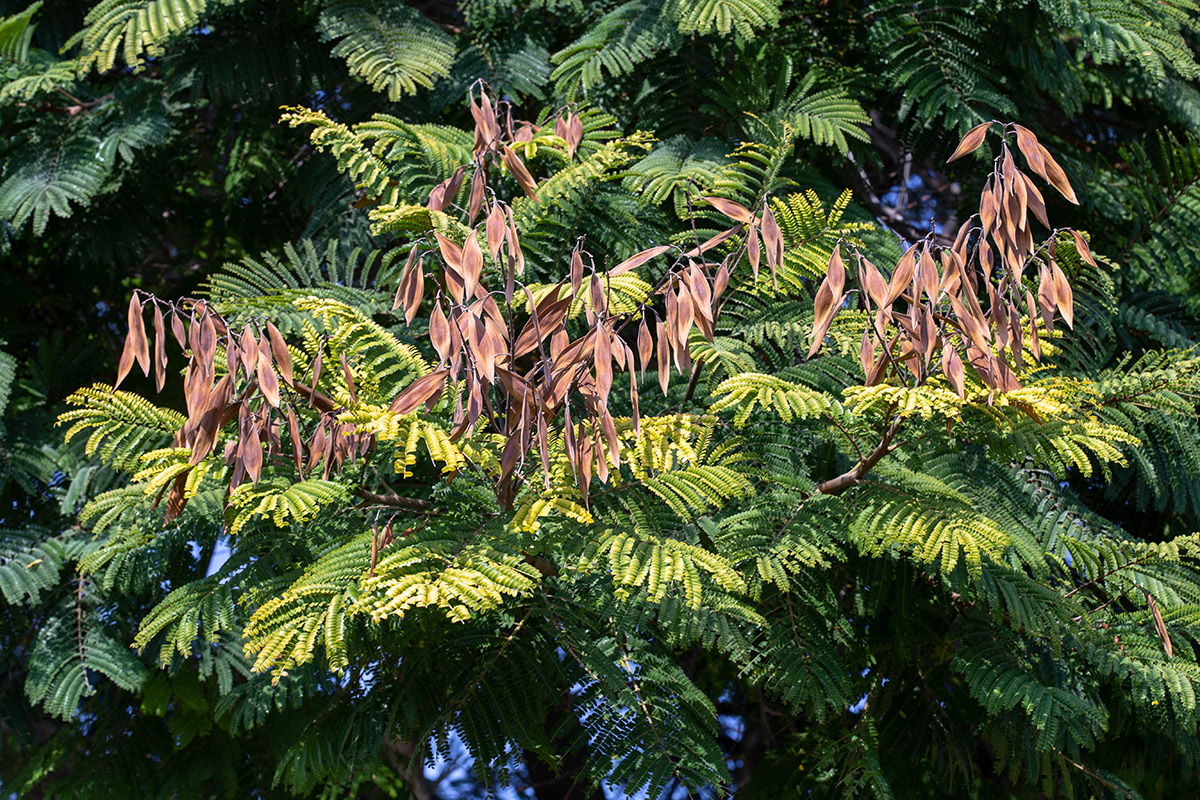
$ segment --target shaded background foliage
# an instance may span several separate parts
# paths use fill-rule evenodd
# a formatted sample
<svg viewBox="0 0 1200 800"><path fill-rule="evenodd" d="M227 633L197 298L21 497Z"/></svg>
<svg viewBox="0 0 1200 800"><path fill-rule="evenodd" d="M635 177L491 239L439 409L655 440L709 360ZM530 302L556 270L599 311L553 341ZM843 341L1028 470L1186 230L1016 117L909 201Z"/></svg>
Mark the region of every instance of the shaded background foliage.
<svg viewBox="0 0 1200 800"><path fill-rule="evenodd" d="M1200 110L1196 58L1198 9L1190 2L779 2L772 0L356 2L162 2L0 4L0 131L0 252L8 289L0 294L3 510L0 716L4 789L72 796L128 795L131 785L191 796L434 792L411 759L421 743L387 739L383 710L355 716L335 700L366 692L377 677L369 659L341 678L314 669L272 689L249 678L236 646L154 668L158 653L129 650L137 625L168 591L205 575L218 545L217 529L180 525L121 569L82 577L75 567L98 544L75 520L84 502L123 480L52 426L71 390L111 379L124 332L125 304L134 288L165 297L193 295L225 265L307 238L339 259L391 247L396 238L372 233L354 181L279 118L279 106L304 106L351 125L382 111L412 123L471 129L467 89L480 76L526 120L571 102L611 115L622 134L653 130L658 140L626 179L642 201L599 203L591 232L598 241L665 241L688 210L689 194L716 191L726 155L745 142L775 141L785 123L794 133L772 190L812 189L830 206L847 185L856 191L847 219L877 222L911 242L930 231L946 242L973 208L982 173L977 160L943 163L963 132L991 118L1020 120L1059 157L1081 197L1079 208L1049 197L1053 219L1090 233L1093 250L1111 258L1112 330L1073 345L1097 363L1195 344L1200 257ZM863 725L863 708L817 721L781 711L780 686L768 692L698 646L659 666L664 677L681 669L731 721L718 737L735 784L768 796L811 779L798 770L832 740L839 762L894 775L909 768L907 792L934 792L941 763L903 748L923 730L971 731L978 723L949 650L955 600L910 563L863 557L812 594L836 594L849 616L906 621L865 632L857 653L905 652L921 682L869 674L853 679L854 695L873 687L879 730ZM1195 531L1200 484L1196 454L1159 429L1145 464L1105 475L1067 475L1079 505L1152 542ZM1131 723L1097 745L1090 763L1136 763L1125 779L1150 797L1194 789L1193 755ZM1003 765L1020 761L988 739L954 741L979 796L1052 794L1067 784L1015 785ZM544 746L564 759L556 772L539 753L513 753L515 775L545 797L563 796L587 768L576 747L550 736ZM472 628L441 641L448 687L470 675ZM912 708L890 692L945 693L945 721L888 714L888 706ZM324 716L350 751L306 752L300 723ZM251 687L268 697L242 708L228 699ZM532 662L556 641L524 641ZM544 237L549 250L571 239L555 228ZM422 641L423 632L395 632L396 642ZM515 650L501 670L524 669ZM495 708L494 718L520 718L517 710ZM569 697L550 717L569 717Z"/></svg>

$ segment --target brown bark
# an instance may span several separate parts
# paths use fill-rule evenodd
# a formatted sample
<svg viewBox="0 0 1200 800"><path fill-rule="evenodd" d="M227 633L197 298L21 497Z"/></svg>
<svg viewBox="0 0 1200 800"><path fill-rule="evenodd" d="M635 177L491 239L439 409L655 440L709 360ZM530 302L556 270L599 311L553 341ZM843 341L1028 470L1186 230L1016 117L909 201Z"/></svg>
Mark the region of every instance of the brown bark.
<svg viewBox="0 0 1200 800"><path fill-rule="evenodd" d="M891 451L891 445L900 428L901 420L897 417L888 427L877 447L860 460L854 467L838 476L825 481L818 485L816 490L818 493L835 495L854 485L858 484L873 467L886 455Z"/></svg>

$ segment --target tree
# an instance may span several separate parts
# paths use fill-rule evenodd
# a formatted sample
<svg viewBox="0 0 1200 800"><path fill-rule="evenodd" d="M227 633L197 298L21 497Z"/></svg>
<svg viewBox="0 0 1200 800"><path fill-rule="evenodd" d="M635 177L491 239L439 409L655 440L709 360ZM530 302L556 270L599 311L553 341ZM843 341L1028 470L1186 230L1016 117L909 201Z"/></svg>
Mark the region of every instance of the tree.
<svg viewBox="0 0 1200 800"><path fill-rule="evenodd" d="M0 183L13 263L32 278L63 251L109 265L106 282L79 268L55 276L72 333L102 328L66 300L101 297L125 342L111 367L77 354L74 375L96 370L47 434L65 366L43 324L11 328L19 353L41 338L18 386L16 359L0 362L10 401L5 456L13 513L3 526L5 786L21 792L106 797L154 784L165 795L433 793L419 766L431 750L469 749L478 787L514 782L555 798L609 784L631 791L908 795L1167 792L1194 782L1197 450L1194 265L1196 191L1194 17L1185 6L975 8L978 30L945 5L859 8L681 0L590 5L509 3L261 5L114 3L43 20L49 46L67 42L69 62L34 46L38 6L4 20L6 130L19 131ZM141 268L124 288L116 243L132 228ZM910 203L903 195L946 180L940 163L953 149L955 181ZM165 245L175 237L206 242L181 255ZM799 74L798 44L823 54ZM13 297L5 318L37 319ZM153 214L119 210L152 195ZM865 206L835 186L857 181ZM296 98L275 126L278 98Z"/></svg>

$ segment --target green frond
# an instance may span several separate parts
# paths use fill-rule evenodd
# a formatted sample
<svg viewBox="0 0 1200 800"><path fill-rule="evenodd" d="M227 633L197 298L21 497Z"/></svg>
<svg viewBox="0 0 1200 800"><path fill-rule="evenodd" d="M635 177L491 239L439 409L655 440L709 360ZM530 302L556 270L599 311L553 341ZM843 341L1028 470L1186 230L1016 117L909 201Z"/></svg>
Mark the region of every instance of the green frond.
<svg viewBox="0 0 1200 800"><path fill-rule="evenodd" d="M10 62L21 64L28 58L34 27L32 19L42 6L40 1L31 3L25 10L0 20L0 57Z"/></svg>
<svg viewBox="0 0 1200 800"><path fill-rule="evenodd" d="M145 68L145 59L160 57L171 40L196 28L209 8L209 0L102 0L89 10L84 20L84 28L67 42L63 49L79 46L77 69L82 76L94 68L99 72L106 72L121 63L138 71ZM219 0L218 4L231 2L231 0Z"/></svg>
<svg viewBox="0 0 1200 800"><path fill-rule="evenodd" d="M581 570L597 569L604 564L616 585L618 598L628 598L633 587L645 588L650 602L661 601L669 589L676 586L681 589L690 608L700 608L704 584L702 576L707 576L726 592L737 594L745 592L745 583L736 570L723 559L692 543L678 539L666 539L610 530L601 535L582 555L576 567Z"/></svg>
<svg viewBox="0 0 1200 800"><path fill-rule="evenodd" d="M631 191L640 193L652 204L659 205L670 199L676 215L681 218L687 218L689 197L694 203L700 197L710 193L726 161L727 146L718 140L709 138L694 142L686 136L679 135L658 143L646 156L628 169L625 184Z"/></svg>
<svg viewBox="0 0 1200 800"><path fill-rule="evenodd" d="M339 358L344 355L357 378L360 402L389 404L405 385L429 372L431 367L419 350L411 344L403 343L357 309L334 300L307 297L293 301L294 306L319 321L328 338L327 342L331 355ZM328 374L338 396L345 408L352 406L344 374L331 369Z"/></svg>
<svg viewBox="0 0 1200 800"><path fill-rule="evenodd" d="M374 435L380 443L396 442L393 456L395 473L406 478L413 476L412 468L417 464L417 452L422 441L431 461L442 464L441 471L445 474L455 474L466 467L469 448L465 450L449 439L449 433L437 422L420 418L417 414L399 415L380 405L360 403L355 409L338 415L339 421L355 424L357 431Z"/></svg>
<svg viewBox="0 0 1200 800"><path fill-rule="evenodd" d="M59 60L42 51L34 50L20 65L18 70L0 88L0 102L10 102L16 100L27 100L73 84L76 79L77 66L75 60Z"/></svg>
<svg viewBox="0 0 1200 800"><path fill-rule="evenodd" d="M51 215L67 219L75 212L73 206L86 207L110 177L111 165L97 155L103 140L89 133L73 133L65 136L52 145L39 148L37 153L22 159L0 184L0 217L9 220L16 229L32 219L33 235L40 236L45 232Z"/></svg>
<svg viewBox="0 0 1200 800"><path fill-rule="evenodd" d="M498 606L507 598L529 594L540 584L540 574L517 553L511 551L502 538L488 535L489 529L481 525L481 537L465 541L461 531L435 529L409 534L382 555L372 575L364 576L360 594L351 611L368 613L374 623L390 617L402 618L412 609L438 609L450 621L462 622Z"/></svg>
<svg viewBox="0 0 1200 800"><path fill-rule="evenodd" d="M778 272L779 293L794 296L809 296L808 283L824 275L834 247L843 241L859 243L863 234L874 231L874 224L848 221L844 218L853 194L848 190L841 193L828 209L818 195L810 189L803 192L791 192L782 197L771 197L772 210L784 236L784 261ZM768 294L773 291L771 282L764 277L752 290L758 293Z"/></svg>
<svg viewBox="0 0 1200 800"><path fill-rule="evenodd" d="M0 593L9 605L16 606L36 604L43 592L59 585L64 567L70 562L76 560L90 548L87 539L69 530L55 536L34 526L20 530L0 530Z"/></svg>
<svg viewBox="0 0 1200 800"><path fill-rule="evenodd" d="M75 713L81 700L97 690L88 673L98 673L122 688L131 691L140 687L146 676L146 669L125 644L112 636L114 631L103 623L92 603L84 597L79 598L81 605L77 613L73 596L69 601L59 604L54 615L48 618L30 654L30 668L25 685L25 693L30 702L42 705L50 715L66 720Z"/></svg>
<svg viewBox="0 0 1200 800"><path fill-rule="evenodd" d="M632 73L636 68L659 52L676 46L680 39L677 25L670 15L664 13L661 3L644 0L631 0L616 7L590 25L587 32L552 56L552 62L556 66L550 78L555 81L555 94L571 99L588 96L609 80Z"/></svg>
<svg viewBox="0 0 1200 800"><path fill-rule="evenodd" d="M221 641L223 633L240 633L232 589L226 584L221 583L221 576L211 576L186 584L171 592L143 618L133 642L135 648L143 652L160 634L163 640L157 657L161 666L168 666L176 655L188 658L192 656L198 642L216 643Z"/></svg>
<svg viewBox="0 0 1200 800"><path fill-rule="evenodd" d="M888 0L871 5L869 34L875 51L884 55L887 66L886 80L905 97L898 111L901 119L914 118L920 124L927 124L944 115L946 126L964 133L971 127L992 118L1008 119L1018 115L1002 70L995 68L989 56L995 49L989 42L991 14L963 0L919 0L915 3Z"/></svg>
<svg viewBox="0 0 1200 800"><path fill-rule="evenodd" d="M1050 672L1035 661L1031 664L1019 655L1024 648L1018 636L1010 633L999 639L990 628L966 637L968 645L956 656L956 663L961 671L972 695L990 715L996 715L1019 708L1037 736L1036 746L1039 750L1058 749L1091 748L1109 726L1109 715L1100 700L1063 667Z"/></svg>
<svg viewBox="0 0 1200 800"><path fill-rule="evenodd" d="M322 112L290 107L281 119L290 126L313 125L309 138L317 148L332 153L337 161L338 169L360 185L370 197L377 199L384 206L396 206L412 200L420 200L438 183L450 177L457 167L472 162L472 137L469 131L442 125L414 125L387 114L376 114L369 120L352 127L336 122Z"/></svg>
<svg viewBox="0 0 1200 800"><path fill-rule="evenodd" d="M17 361L13 356L0 350L0 418L4 414L12 395L12 391L16 382L17 370Z"/></svg>
<svg viewBox="0 0 1200 800"><path fill-rule="evenodd" d="M1113 185L1129 216L1133 216L1138 228L1128 239L1121 257L1130 264L1135 282L1146 289L1170 289L1194 306L1193 288L1200 283L1200 259L1196 255L1196 232L1200 219L1200 141L1192 138L1180 140L1168 133L1161 133L1151 149L1135 145L1123 150L1122 155L1135 171L1136 181L1115 181Z"/></svg>
<svg viewBox="0 0 1200 800"><path fill-rule="evenodd" d="M794 139L789 135L780 135L767 142L749 141L740 145L730 153L722 170L713 183L713 195L739 199L754 205L759 197L769 193L792 188L795 183L782 175L783 168L792 153ZM720 217L723 226L728 222L724 217Z"/></svg>
<svg viewBox="0 0 1200 800"><path fill-rule="evenodd" d="M818 589L815 594L811 590L779 595L772 604L786 615L787 623L781 620L763 630L753 658L742 670L754 680L781 698L789 708L808 711L819 717L830 710L847 708L851 701L852 685L838 651L834 631L838 623L833 599L829 592Z"/></svg>
<svg viewBox="0 0 1200 800"><path fill-rule="evenodd" d="M359 534L315 559L309 568L281 593L263 601L249 617L243 632L246 654L256 656L253 668L256 673L270 669L274 680L278 680L293 668L311 661L319 647L324 647L324 657L330 669L341 673L347 665L346 639L350 612L359 581L369 569L372 544L372 533Z"/></svg>
<svg viewBox="0 0 1200 800"><path fill-rule="evenodd" d="M434 81L449 75L456 53L454 41L440 29L414 10L398 2L362 2L358 0L331 0L319 18L318 27L325 41L336 41L331 54L345 59L351 73L360 77L374 90L386 93L389 100L396 102L405 94L414 94L421 88L432 88Z"/></svg>
<svg viewBox="0 0 1200 800"><path fill-rule="evenodd" d="M124 471L133 472L141 466L141 456L144 452L165 448L186 421L183 415L171 410L157 407L132 392L116 391L102 384L96 384L91 387L78 390L67 398L67 403L78 407L59 416L58 425L71 424L64 437L68 442L76 436L90 430L86 445L86 454L97 456L104 462Z"/></svg>
<svg viewBox="0 0 1200 800"><path fill-rule="evenodd" d="M726 379L713 392L720 397L710 409L715 413L736 407L737 411L734 417L734 424L739 427L743 426L757 407L774 411L786 422L818 416L840 410L839 403L824 393L791 383L773 375L746 372Z"/></svg>
<svg viewBox="0 0 1200 800"><path fill-rule="evenodd" d="M950 574L962 563L972 576L980 576L983 562L999 560L1011 542L1010 535L977 509L971 497L930 475L903 473L899 485L871 486L862 491L860 511L850 524L850 540L870 555L881 555L893 549L908 552L917 560L937 567L944 573Z"/></svg>
<svg viewBox="0 0 1200 800"><path fill-rule="evenodd" d="M673 0L668 5L669 10L674 16L679 32L684 35L717 33L725 36L735 31L745 39L753 39L761 30L777 26L780 18L779 0Z"/></svg>
<svg viewBox="0 0 1200 800"><path fill-rule="evenodd" d="M570 234L586 224L591 231L586 247L600 265L607 256L614 263L646 247L654 229L648 223L651 212L622 189L623 169L634 161L638 154L650 148L653 137L642 131L606 142L582 157L577 153L577 161L558 170L538 184L538 202L522 197L515 201L513 211L529 265L542 280L557 280L566 271L570 252L574 244Z"/></svg>
<svg viewBox="0 0 1200 800"><path fill-rule="evenodd" d="M499 37L477 37L472 44L458 50L450 78L445 84L460 87L479 77L485 78L490 86L501 95L520 97L541 101L546 99L548 85L552 68L549 51L543 43L526 31L506 31Z"/></svg>
<svg viewBox="0 0 1200 800"><path fill-rule="evenodd" d="M865 130L870 123L870 119L859 103L849 95L845 89L839 87L816 89L822 82L820 73L816 70L811 70L784 104L782 110L784 117L801 138L809 140L818 145L834 145L843 155L849 152L849 139L865 142L870 140Z"/></svg>
<svg viewBox="0 0 1200 800"><path fill-rule="evenodd" d="M294 484L282 477L253 484L243 484L231 493L228 502L233 518L228 530L229 535L237 535L254 517L269 518L276 527L282 528L303 523L310 520L327 507L344 504L349 500L346 490L340 484L318 479L305 480Z"/></svg>
<svg viewBox="0 0 1200 800"><path fill-rule="evenodd" d="M209 297L228 316L236 317L270 313L277 327L284 331L297 326L302 315L295 313L294 300L315 296L341 302L371 315L390 309L389 285L395 281L400 268L395 262L403 257L401 251L360 250L354 247L347 254L337 240L332 240L320 251L312 240L304 239L297 243L284 245L282 257L268 252L256 258L245 257L237 263L227 263L204 284Z"/></svg>
<svg viewBox="0 0 1200 800"><path fill-rule="evenodd" d="M383 197L385 202L396 202L390 193L385 194L390 178L387 165L382 158L370 151L350 127L335 121L322 112L299 108L289 108L281 118L282 122L292 127L311 124L313 128L309 135L311 141L318 150L329 152L336 158L339 170L361 185L369 194Z"/></svg>
<svg viewBox="0 0 1200 800"><path fill-rule="evenodd" d="M561 604L553 608L562 647L579 686L573 715L578 727L571 733L578 745L586 744L587 769L597 782L603 781L656 795L674 778L686 785L722 785L727 778L711 736L716 724L715 707L672 660L636 639L623 646L609 637L596 637L586 618Z"/></svg>
<svg viewBox="0 0 1200 800"><path fill-rule="evenodd" d="M689 349L693 363L704 363L706 382L709 387L715 387L728 376L750 372L760 369L753 347L739 339L716 335L711 343L694 329L689 336Z"/></svg>
<svg viewBox="0 0 1200 800"><path fill-rule="evenodd" d="M1040 0L1039 5L1061 28L1080 32L1083 45L1098 63L1113 63L1124 60L1137 64L1153 81L1160 82L1166 78L1168 68L1187 78L1196 78L1200 71L1186 36L1197 31L1196 17L1200 7L1189 0L1155 3L1144 0L1122 3L1105 0L1091 0L1087 2L1067 2L1063 0Z"/></svg>
<svg viewBox="0 0 1200 800"><path fill-rule="evenodd" d="M583 277L579 291L574 294L574 298L568 310L568 318L574 320L581 318L589 311L594 312L590 295L591 282L598 277L605 300L605 306L610 314L630 314L639 309L653 288L636 270L614 277L599 273L595 276L589 274ZM559 290L558 298L565 298L570 291L570 287L553 284L530 283L526 285L535 305L539 303L555 289ZM514 296L513 307L526 312L529 300L523 294Z"/></svg>

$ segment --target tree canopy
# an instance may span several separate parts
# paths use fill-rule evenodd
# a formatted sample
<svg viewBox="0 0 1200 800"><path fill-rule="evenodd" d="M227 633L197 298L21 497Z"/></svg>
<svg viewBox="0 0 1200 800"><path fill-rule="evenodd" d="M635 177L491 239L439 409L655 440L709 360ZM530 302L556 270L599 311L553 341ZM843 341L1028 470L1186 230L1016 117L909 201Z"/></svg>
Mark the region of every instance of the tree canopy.
<svg viewBox="0 0 1200 800"><path fill-rule="evenodd" d="M461 0L267 3L256 0L0 3L0 250L12 288L0 298L0 650L0 788L27 797L603 796L604 790L651 796L1175 796L1196 791L1200 626L1200 351L1200 9L1192 2L783 2L779 0Z"/></svg>

